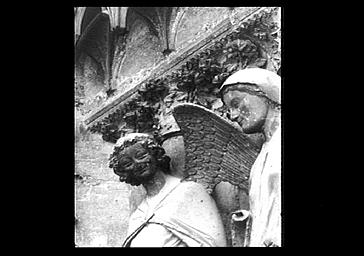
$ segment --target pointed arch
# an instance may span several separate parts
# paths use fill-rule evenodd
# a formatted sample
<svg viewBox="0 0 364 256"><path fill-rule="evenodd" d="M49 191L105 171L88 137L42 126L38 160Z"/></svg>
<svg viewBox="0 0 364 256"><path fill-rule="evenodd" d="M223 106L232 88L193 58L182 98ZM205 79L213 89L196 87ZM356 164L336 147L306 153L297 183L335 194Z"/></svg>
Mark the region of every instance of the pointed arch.
<svg viewBox="0 0 364 256"><path fill-rule="evenodd" d="M102 11L101 7L94 8L94 7L91 8L87 7L83 12L83 19L80 25L80 34L79 38L76 42L75 51L75 60L77 65L78 62L83 53L87 54L90 57L99 65L101 65L102 70L105 81L105 84L108 88L110 76L110 65L111 60L110 55L110 21L108 13Z"/></svg>
<svg viewBox="0 0 364 256"><path fill-rule="evenodd" d="M103 9L103 11L107 12L110 17L110 25L112 30L118 27L121 28L125 28L126 26L126 18L129 7L102 7Z"/></svg>
<svg viewBox="0 0 364 256"><path fill-rule="evenodd" d="M130 7L127 14L126 25L129 31L133 25L135 21L139 19L146 23L151 33L159 38L162 47L164 51L163 52L167 51L174 50L174 46L170 39L171 37L171 25L174 21L174 19L177 7Z"/></svg>
<svg viewBox="0 0 364 256"><path fill-rule="evenodd" d="M148 27L151 33L158 37L160 36L157 28L158 28L157 22L154 19L155 14L154 7L131 7L127 13L126 26L128 31L130 31L131 30L133 25L137 20L141 20L148 25Z"/></svg>
<svg viewBox="0 0 364 256"><path fill-rule="evenodd" d="M102 12L102 11L101 7L87 7L84 12L81 24L81 31L80 29L81 34L85 31L88 26L98 15L98 14Z"/></svg>
<svg viewBox="0 0 364 256"><path fill-rule="evenodd" d="M175 49L176 48L175 44L176 42L176 38L179 25L189 7L176 7L178 8L173 8L172 11L170 19L169 40L171 47L171 48Z"/></svg>

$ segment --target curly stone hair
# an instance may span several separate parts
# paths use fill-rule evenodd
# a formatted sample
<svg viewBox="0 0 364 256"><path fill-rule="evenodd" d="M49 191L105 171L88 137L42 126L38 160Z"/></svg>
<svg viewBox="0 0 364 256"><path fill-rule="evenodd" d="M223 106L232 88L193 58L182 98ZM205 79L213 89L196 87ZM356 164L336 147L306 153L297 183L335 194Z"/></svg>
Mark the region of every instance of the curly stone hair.
<svg viewBox="0 0 364 256"><path fill-rule="evenodd" d="M114 151L109 158L109 168L116 169L120 167L120 162L119 164L121 153L124 149L133 145L137 143L141 143L143 147L147 149L151 156L155 158L157 163L157 167L162 171L167 174L171 173L170 166L170 157L165 154L164 148L159 145L156 140L152 135L140 133L134 133L126 135L128 136L119 139L114 147Z"/></svg>

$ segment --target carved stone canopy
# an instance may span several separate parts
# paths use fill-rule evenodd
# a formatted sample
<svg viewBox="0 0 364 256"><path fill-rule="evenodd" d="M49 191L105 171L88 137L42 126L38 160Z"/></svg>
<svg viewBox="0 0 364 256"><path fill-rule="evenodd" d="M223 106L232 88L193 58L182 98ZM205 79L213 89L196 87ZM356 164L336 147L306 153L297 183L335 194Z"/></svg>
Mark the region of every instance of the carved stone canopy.
<svg viewBox="0 0 364 256"><path fill-rule="evenodd" d="M172 125L162 121L169 119L171 106L179 102L189 102L198 104L214 111L222 117L226 117L226 112L217 94L218 89L225 79L236 70L252 66L270 69L276 73L280 65L280 59L276 60L279 53L279 43L276 39L276 33L280 26L271 18L280 8L258 8L248 16L242 17L238 25L232 26L230 21L226 20L219 25L215 32L174 58L151 73L150 77L102 108L95 111L84 121L92 132L102 133L105 140L114 142L121 136L129 131L140 132L153 132L158 135L169 133L165 125Z"/></svg>

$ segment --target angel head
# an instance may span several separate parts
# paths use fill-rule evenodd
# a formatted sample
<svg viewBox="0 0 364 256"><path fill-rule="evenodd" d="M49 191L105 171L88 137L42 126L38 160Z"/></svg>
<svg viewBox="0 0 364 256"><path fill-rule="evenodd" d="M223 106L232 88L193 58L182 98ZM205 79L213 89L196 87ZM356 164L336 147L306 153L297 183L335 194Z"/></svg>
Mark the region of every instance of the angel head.
<svg viewBox="0 0 364 256"><path fill-rule="evenodd" d="M280 90L281 78L276 73L260 68L245 68L247 69L240 70L228 77L220 89L220 94L223 102L229 109L230 119L239 123L245 133L251 133L262 132L268 116L271 113L280 110Z"/></svg>
<svg viewBox="0 0 364 256"><path fill-rule="evenodd" d="M170 158L165 153L165 151L156 141L152 135L141 133L131 133L119 139L114 147L114 150L109 159L109 167L113 169L115 174L119 176L120 181L136 186L146 183L152 179L157 172L161 171L167 174L171 173L169 168Z"/></svg>

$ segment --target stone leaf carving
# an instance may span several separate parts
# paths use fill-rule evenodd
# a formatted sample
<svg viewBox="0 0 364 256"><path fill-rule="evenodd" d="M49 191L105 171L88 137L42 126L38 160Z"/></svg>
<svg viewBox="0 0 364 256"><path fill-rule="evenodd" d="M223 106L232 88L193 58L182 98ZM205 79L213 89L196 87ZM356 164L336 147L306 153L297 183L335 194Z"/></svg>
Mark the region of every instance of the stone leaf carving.
<svg viewBox="0 0 364 256"><path fill-rule="evenodd" d="M116 144L117 139L129 132L145 132L152 133L159 137L158 132L158 126L159 122L158 118L158 114L160 107L160 103L168 92L168 86L160 80L152 80L142 86L134 97L120 108L97 124L91 128L91 132L98 132L103 134L103 139Z"/></svg>
<svg viewBox="0 0 364 256"><path fill-rule="evenodd" d="M263 68L278 66L279 62L270 61L280 54L277 50L277 35L279 27L272 18L280 8L268 8L267 10L242 23L228 35L215 41L202 51L197 52L180 67L171 71L160 77L154 77L144 84L129 102L123 104L116 113L110 114L103 122L96 124L91 130L100 132L101 126L113 127L112 123L118 123L118 133L121 134L130 130L137 131L150 131L157 132L161 130L160 115L170 115L170 109L178 102L186 102L195 103L212 110L221 117L226 118L226 109L221 103L218 93L220 86L226 78L238 69L242 69L251 66L257 66ZM113 133L114 129L104 128L104 131ZM146 116L154 118L145 120Z"/></svg>

